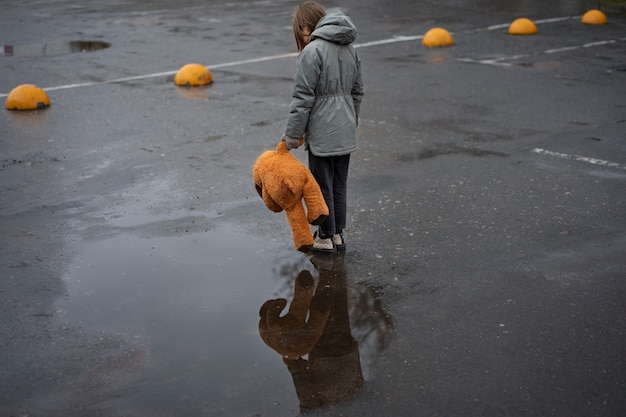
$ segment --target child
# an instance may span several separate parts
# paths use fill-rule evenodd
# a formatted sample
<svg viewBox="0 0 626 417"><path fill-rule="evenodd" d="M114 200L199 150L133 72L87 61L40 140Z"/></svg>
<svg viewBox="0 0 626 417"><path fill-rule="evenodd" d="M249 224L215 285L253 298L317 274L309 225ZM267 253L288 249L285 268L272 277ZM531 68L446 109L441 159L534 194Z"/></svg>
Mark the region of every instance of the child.
<svg viewBox="0 0 626 417"><path fill-rule="evenodd" d="M347 182L350 154L356 150L356 130L363 89L360 60L352 44L356 38L356 28L349 17L340 11L325 12L323 7L312 1L306 1L296 9L293 21L293 29L297 46L300 53L297 59L293 95L286 131L282 138L289 149L300 147L299 138L305 137L309 168L320 186L329 210L329 216L319 227L314 237L313 251L332 253L346 249L342 231L346 227L347 195Z"/></svg>

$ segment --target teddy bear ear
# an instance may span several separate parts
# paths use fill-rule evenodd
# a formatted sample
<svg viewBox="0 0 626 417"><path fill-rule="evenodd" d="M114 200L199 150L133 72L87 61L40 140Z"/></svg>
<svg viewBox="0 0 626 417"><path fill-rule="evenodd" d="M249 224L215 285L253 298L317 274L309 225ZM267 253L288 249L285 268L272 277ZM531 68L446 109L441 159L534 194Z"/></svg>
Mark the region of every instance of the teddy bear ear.
<svg viewBox="0 0 626 417"><path fill-rule="evenodd" d="M280 178L280 184L278 187L278 194L277 199L283 201L287 201L291 199L293 195L297 193L298 188L295 185L293 179L287 177L287 178Z"/></svg>
<svg viewBox="0 0 626 417"><path fill-rule="evenodd" d="M260 325L271 327L280 317L281 313L287 304L287 300L283 298L278 299L274 299L266 301L262 306L259 312L260 319Z"/></svg>

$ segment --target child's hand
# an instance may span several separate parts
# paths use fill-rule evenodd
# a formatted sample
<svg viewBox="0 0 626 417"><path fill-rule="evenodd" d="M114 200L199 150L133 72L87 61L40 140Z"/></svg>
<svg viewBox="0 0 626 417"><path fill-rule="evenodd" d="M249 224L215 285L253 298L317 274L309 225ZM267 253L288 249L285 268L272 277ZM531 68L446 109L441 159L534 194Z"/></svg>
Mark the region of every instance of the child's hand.
<svg viewBox="0 0 626 417"><path fill-rule="evenodd" d="M285 142L286 144L286 148L289 150L298 148L301 144L301 140L300 139L292 138L286 135L283 135L281 140Z"/></svg>

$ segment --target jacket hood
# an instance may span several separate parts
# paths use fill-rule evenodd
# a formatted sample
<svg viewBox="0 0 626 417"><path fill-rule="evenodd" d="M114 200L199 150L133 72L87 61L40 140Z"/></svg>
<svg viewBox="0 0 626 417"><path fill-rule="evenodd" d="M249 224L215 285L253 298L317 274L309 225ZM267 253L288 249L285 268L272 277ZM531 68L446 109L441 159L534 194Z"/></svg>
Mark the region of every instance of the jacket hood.
<svg viewBox="0 0 626 417"><path fill-rule="evenodd" d="M320 38L337 44L346 45L355 41L357 36L357 30L351 19L341 11L336 10L328 13L320 20L311 35L311 41L317 38Z"/></svg>

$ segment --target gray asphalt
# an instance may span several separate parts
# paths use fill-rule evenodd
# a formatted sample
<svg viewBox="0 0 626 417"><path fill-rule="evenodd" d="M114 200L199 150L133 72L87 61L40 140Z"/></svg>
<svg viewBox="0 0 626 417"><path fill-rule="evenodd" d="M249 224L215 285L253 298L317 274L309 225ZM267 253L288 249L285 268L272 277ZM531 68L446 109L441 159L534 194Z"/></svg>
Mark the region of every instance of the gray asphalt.
<svg viewBox="0 0 626 417"><path fill-rule="evenodd" d="M323 4L344 9L356 22L366 90L359 127L359 150L352 156L346 254L314 258L294 251L285 215L269 212L253 190L251 167L260 152L274 147L283 132L289 105L295 58L290 21L296 1L201 1L31 2L7 0L0 14L0 41L6 45L0 59L0 100L19 84L33 83L47 90L52 106L35 112L0 111L0 416L292 416L313 403L312 415L477 416L617 416L626 413L626 15L609 13L607 26L582 25L580 15L596 1L538 1L457 0L406 2L392 0L340 1ZM322 355L332 337L328 334L308 359L309 370L320 371L317 381L304 383L258 335L259 308L267 299L292 296L295 277L305 268L334 291L333 317L338 324L349 313L350 324L335 331L360 343L357 365ZM191 89L176 87L172 79L179 68L192 61L208 66L216 80L211 86ZM455 46L429 49L421 45L421 36L436 25L453 33ZM537 36L506 35L506 26L520 16L537 22ZM81 52L71 49L74 41L107 42L108 48ZM364 378L363 387L348 389L358 367ZM301 401L316 388L328 401ZM319 376L328 360L338 374ZM305 163L304 150L293 151Z"/></svg>

